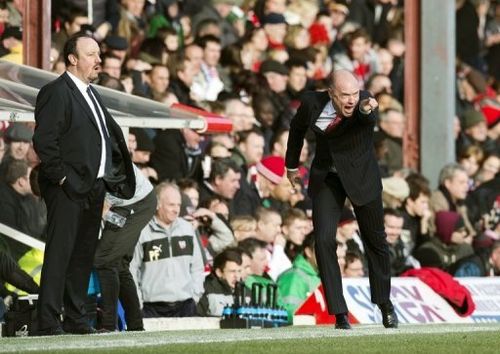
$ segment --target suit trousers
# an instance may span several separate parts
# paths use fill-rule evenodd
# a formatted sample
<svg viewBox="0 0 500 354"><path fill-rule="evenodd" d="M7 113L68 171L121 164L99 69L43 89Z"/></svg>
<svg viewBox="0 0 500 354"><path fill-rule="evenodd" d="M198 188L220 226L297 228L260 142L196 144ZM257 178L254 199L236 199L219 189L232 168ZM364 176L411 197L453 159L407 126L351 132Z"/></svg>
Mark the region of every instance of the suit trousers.
<svg viewBox="0 0 500 354"><path fill-rule="evenodd" d="M75 201L69 198L60 185L48 184L40 191L47 207L47 239L41 277L40 292L38 304L38 327L40 331L61 327L60 316L64 305L64 327L74 329L89 328L89 322L85 308L90 275L98 239L105 189L103 179L98 179L84 201Z"/></svg>
<svg viewBox="0 0 500 354"><path fill-rule="evenodd" d="M313 222L315 237L315 250L320 275L324 289L329 313L334 314L347 313L348 309L343 295L342 278L336 252L336 232L341 213L347 196L344 188L337 174L329 172L316 193L312 196L313 208ZM389 250L384 229L382 200L381 195L374 200L362 206L353 205L365 251L368 263L370 287L371 291L371 301L376 304L381 304L389 301L390 291L390 269Z"/></svg>
<svg viewBox="0 0 500 354"><path fill-rule="evenodd" d="M119 299L125 311L125 316L128 330L138 330L143 328L142 313L135 283L129 268L133 255L134 250L142 230L152 218L156 209L157 202L156 193L152 191L141 200L130 205L111 209L127 218L125 225L121 228L106 223L103 233L97 248L94 264L99 279L101 291L101 301L100 305L101 315L100 327L113 331L117 328L117 304Z"/></svg>

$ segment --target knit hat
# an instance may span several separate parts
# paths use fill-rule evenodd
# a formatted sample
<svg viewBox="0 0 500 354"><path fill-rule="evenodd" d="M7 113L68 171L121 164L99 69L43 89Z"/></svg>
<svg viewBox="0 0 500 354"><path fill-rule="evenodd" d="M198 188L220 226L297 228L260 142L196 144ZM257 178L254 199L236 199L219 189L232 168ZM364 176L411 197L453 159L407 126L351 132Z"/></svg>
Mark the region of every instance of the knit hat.
<svg viewBox="0 0 500 354"><path fill-rule="evenodd" d="M403 178L392 176L394 177L382 178L383 191L388 194L402 201L408 197L410 192L408 184Z"/></svg>
<svg viewBox="0 0 500 354"><path fill-rule="evenodd" d="M285 174L285 162L283 158L279 156L269 156L262 159L256 166L257 171L267 179L271 181L272 183L276 184L280 184Z"/></svg>
<svg viewBox="0 0 500 354"><path fill-rule="evenodd" d="M472 127L482 122L486 122L485 118L482 112L481 112L474 110L467 110L463 115L462 124L463 122L463 129L467 129Z"/></svg>
<svg viewBox="0 0 500 354"><path fill-rule="evenodd" d="M33 131L24 124L17 122L10 125L5 132L5 143L9 143L13 141L16 142L31 142L33 135Z"/></svg>
<svg viewBox="0 0 500 354"><path fill-rule="evenodd" d="M283 75L288 75L288 68L283 64L275 60L265 60L261 65L259 70L261 74L264 74L268 72L272 72L277 73Z"/></svg>
<svg viewBox="0 0 500 354"><path fill-rule="evenodd" d="M262 20L262 25L269 24L285 24L287 23L285 18L284 15L277 13L268 13Z"/></svg>
<svg viewBox="0 0 500 354"><path fill-rule="evenodd" d="M435 216L436 232L436 236L440 238L442 242L447 244L451 243L451 237L453 232L465 226L464 221L460 214L454 211L438 211Z"/></svg>
<svg viewBox="0 0 500 354"><path fill-rule="evenodd" d="M329 35L327 30L324 24L317 22L312 24L309 28L309 30L311 45L315 45L317 44L324 45L328 45L330 41Z"/></svg>

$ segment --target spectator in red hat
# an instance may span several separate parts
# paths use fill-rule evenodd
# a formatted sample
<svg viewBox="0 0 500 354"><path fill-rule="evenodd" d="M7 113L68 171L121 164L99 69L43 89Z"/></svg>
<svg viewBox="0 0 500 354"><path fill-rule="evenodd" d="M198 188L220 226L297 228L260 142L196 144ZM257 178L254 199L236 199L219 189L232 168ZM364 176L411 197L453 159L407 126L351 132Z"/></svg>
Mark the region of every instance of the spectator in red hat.
<svg viewBox="0 0 500 354"><path fill-rule="evenodd" d="M263 205L263 200L269 197L276 186L280 184L285 174L285 162L282 157L274 156L269 156L264 158L256 164L256 168L257 172L254 178L254 180L247 184L242 184L242 188L237 193L235 197L235 204L234 215L253 215L258 207Z"/></svg>

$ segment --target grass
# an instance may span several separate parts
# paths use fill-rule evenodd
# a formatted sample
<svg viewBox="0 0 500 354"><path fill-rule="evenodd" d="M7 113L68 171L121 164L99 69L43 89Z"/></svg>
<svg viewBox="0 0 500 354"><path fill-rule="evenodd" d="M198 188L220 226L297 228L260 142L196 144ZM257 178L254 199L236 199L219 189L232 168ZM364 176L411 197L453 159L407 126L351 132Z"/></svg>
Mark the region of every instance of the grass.
<svg viewBox="0 0 500 354"><path fill-rule="evenodd" d="M500 325L469 324L467 325L422 325L414 326L406 325L397 330L387 330L378 326L357 326L351 331L343 331L335 330L330 326L304 327L295 327L276 329L180 331L108 334L104 335L18 338L0 338L0 352L45 353L136 353L140 354L155 353L253 353L346 353L402 353L500 353Z"/></svg>

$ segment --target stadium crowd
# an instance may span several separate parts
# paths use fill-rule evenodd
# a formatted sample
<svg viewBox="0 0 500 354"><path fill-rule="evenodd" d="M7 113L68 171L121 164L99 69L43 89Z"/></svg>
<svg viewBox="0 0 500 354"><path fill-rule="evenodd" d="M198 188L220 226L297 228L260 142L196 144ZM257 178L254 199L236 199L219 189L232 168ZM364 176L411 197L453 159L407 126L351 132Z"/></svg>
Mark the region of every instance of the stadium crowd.
<svg viewBox="0 0 500 354"><path fill-rule="evenodd" d="M285 176L285 154L290 123L305 90L325 90L331 70L346 69L355 74L360 88L369 90L379 102L379 117L374 148L383 178L384 221L391 254L391 275L398 276L413 268L436 267L456 276L500 276L500 2L492 0L456 0L456 112L454 130L456 145L456 160L443 166L437 182L403 165L403 139L405 135L403 0L94 0L92 23L88 19L85 0L53 0L51 70L57 74L65 71L62 49L67 38L81 31L91 34L101 45L102 70L97 84L171 105L182 104L221 114L232 121L232 133L204 135L188 128L160 130L133 128L128 137L132 160L145 177L143 198L155 187L157 205L131 247L120 254L112 268L105 268L96 256L97 278L112 276L101 269L112 269L120 280L120 297L131 329L140 330L143 324L127 312L127 302L136 290L143 317L190 316L220 316L225 305L232 303L232 295L239 280L250 290L253 284L278 284L279 302L292 314L320 282L316 261L311 202L307 195L308 173L315 142L312 134L307 136L301 158L301 185L294 189ZM46 211L36 186L38 160L32 148L33 127L29 124L4 123L0 132L0 222L43 241ZM367 265L352 206L345 205L336 235L338 260L344 277L367 277ZM0 58L22 64L22 0L0 0ZM0 234L0 264L9 264L9 271L0 270L0 281L23 287L13 276L11 259L34 278L38 280L42 255ZM128 208L109 199L109 208L127 218L123 229L127 229L135 203ZM13 288L1 288L0 295L5 301L17 295ZM117 323L113 318L103 326L113 331ZM103 222L104 231L117 226ZM37 288L31 283L28 292Z"/></svg>

